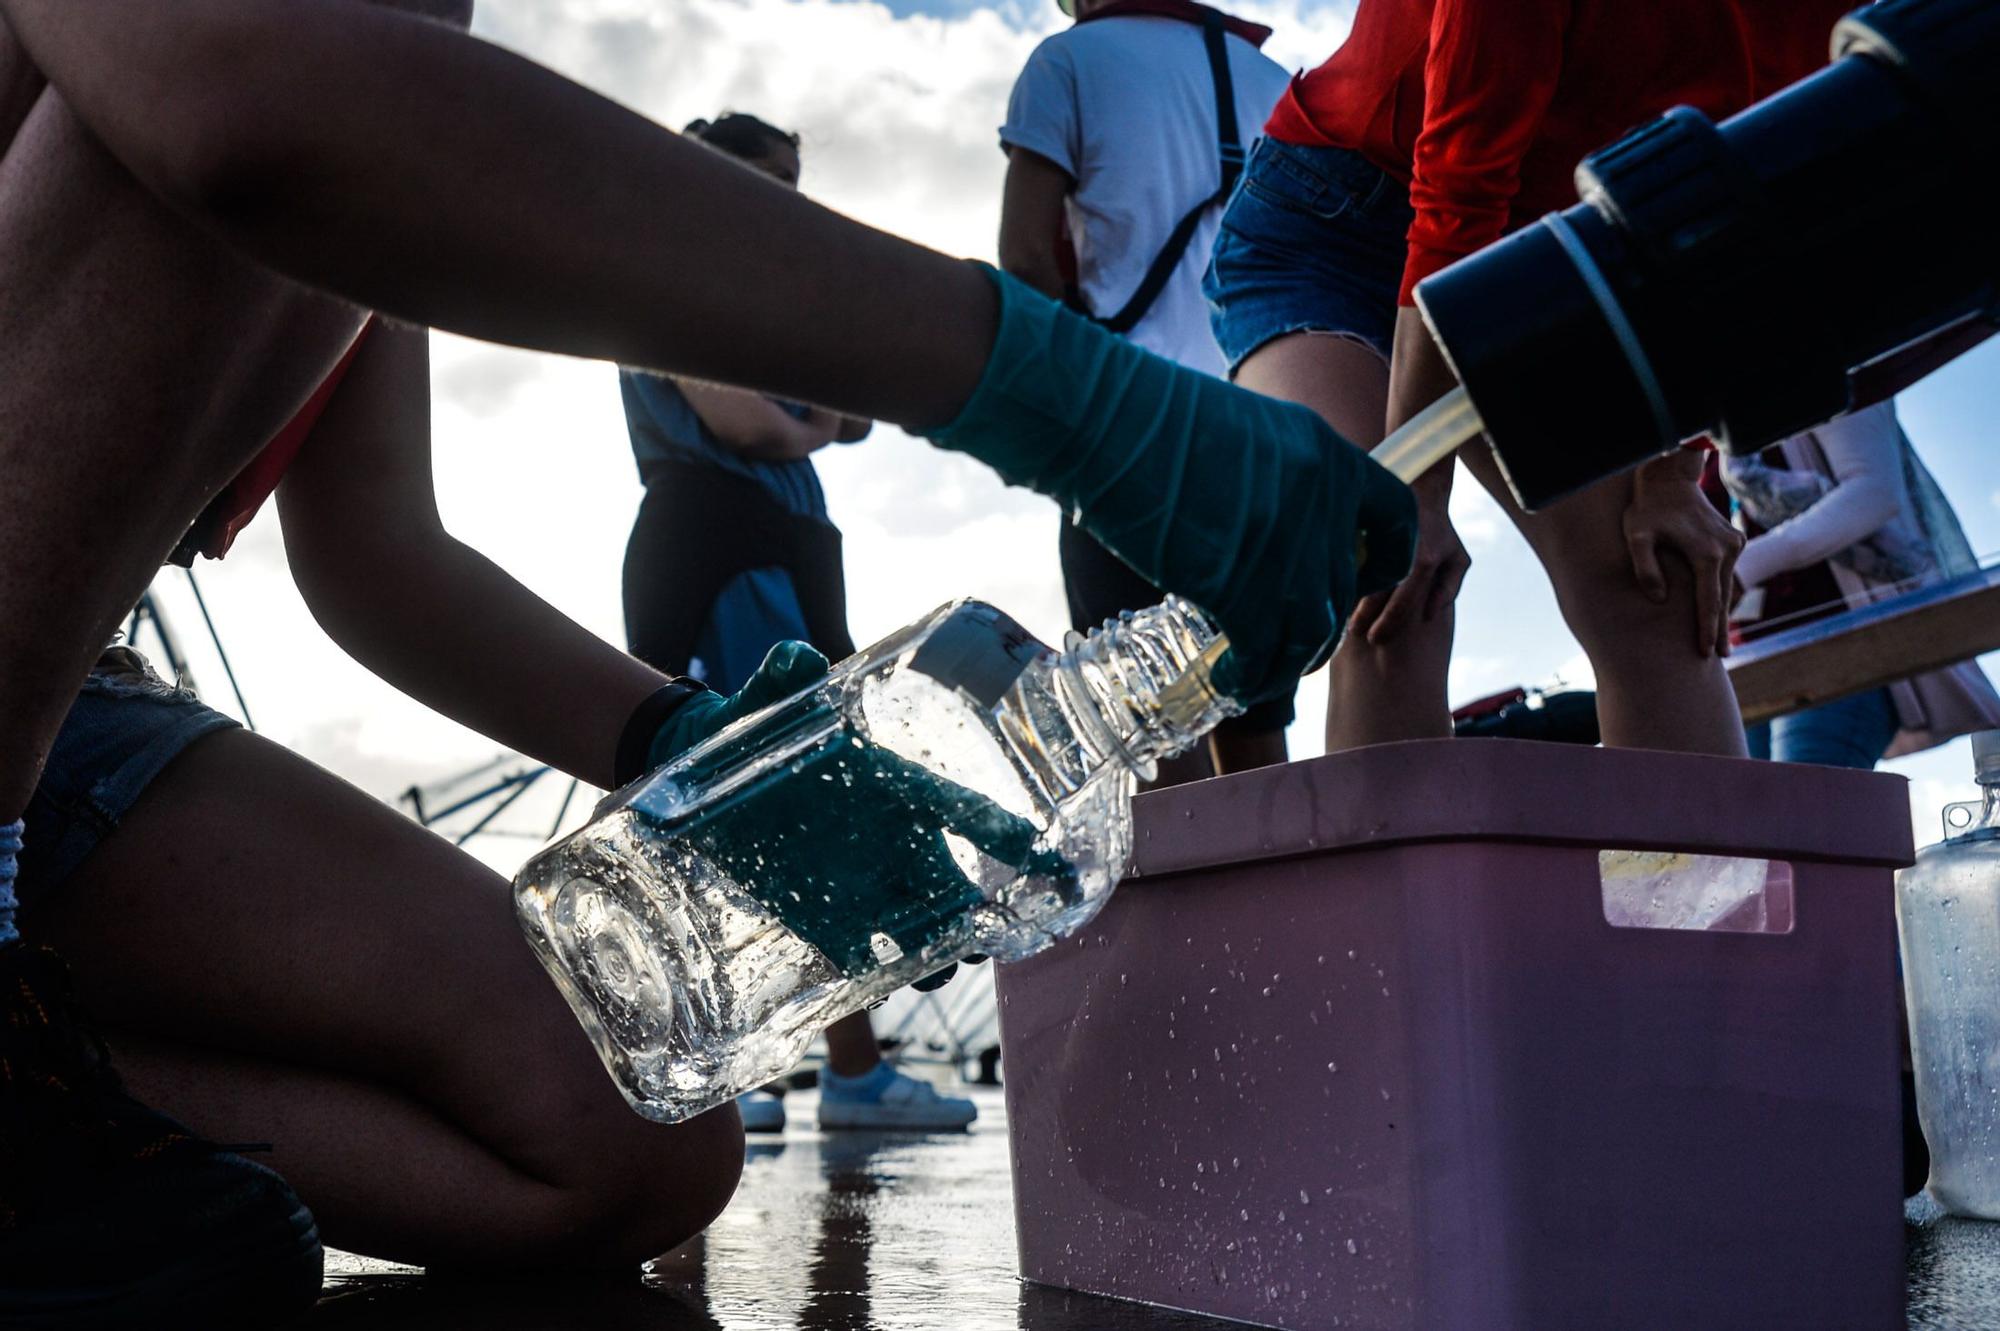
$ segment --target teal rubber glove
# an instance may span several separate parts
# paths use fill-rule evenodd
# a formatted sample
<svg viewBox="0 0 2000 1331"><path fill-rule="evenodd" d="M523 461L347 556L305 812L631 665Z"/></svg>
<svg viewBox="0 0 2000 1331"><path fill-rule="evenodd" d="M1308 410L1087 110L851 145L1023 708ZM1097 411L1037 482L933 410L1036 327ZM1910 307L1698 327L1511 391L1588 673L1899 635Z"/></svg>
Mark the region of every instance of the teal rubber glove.
<svg viewBox="0 0 2000 1331"><path fill-rule="evenodd" d="M804 642L786 641L775 644L757 670L738 692L727 696L714 692L695 694L674 710L656 733L648 750L648 770L656 769L741 718L813 686L828 673L831 664L823 654Z"/></svg>
<svg viewBox="0 0 2000 1331"><path fill-rule="evenodd" d="M1000 328L981 382L957 419L930 436L937 445L979 458L1009 482L1046 494L1077 514L1083 528L1154 583L1199 605L1217 621L1232 643L1216 670L1216 684L1247 703L1281 693L1330 655L1347 616L1361 596L1393 587L1409 569L1417 531L1416 503L1408 488L1304 407L1255 394L1148 353L1003 274L989 270L1000 294Z"/></svg>

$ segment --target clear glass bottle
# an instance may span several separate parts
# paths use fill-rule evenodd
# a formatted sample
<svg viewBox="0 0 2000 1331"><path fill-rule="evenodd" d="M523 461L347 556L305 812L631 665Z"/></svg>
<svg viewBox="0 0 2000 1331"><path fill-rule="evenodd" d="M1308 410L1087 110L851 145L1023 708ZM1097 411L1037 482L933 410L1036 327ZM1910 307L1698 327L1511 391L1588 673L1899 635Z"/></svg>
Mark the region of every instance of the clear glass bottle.
<svg viewBox="0 0 2000 1331"><path fill-rule="evenodd" d="M2000 1220L2000 730L1974 735L1975 776L1984 794L1980 803L1951 805L1945 811L1946 840L1919 851L1915 864L1897 876L1898 919L1919 1117L1931 1155L1930 1192L1948 1212Z"/></svg>
<svg viewBox="0 0 2000 1331"><path fill-rule="evenodd" d="M1208 687L1208 671L1225 643L1197 608L1175 597L1052 651L989 604L958 601L838 664L820 686L743 720L606 800L586 827L529 861L515 881L516 908L526 932L635 1110L660 1122L686 1119L788 1071L821 1028L973 952L1014 960L1045 948L1095 915L1122 872L1131 846L1130 797L1158 760L1186 750L1239 705Z"/></svg>

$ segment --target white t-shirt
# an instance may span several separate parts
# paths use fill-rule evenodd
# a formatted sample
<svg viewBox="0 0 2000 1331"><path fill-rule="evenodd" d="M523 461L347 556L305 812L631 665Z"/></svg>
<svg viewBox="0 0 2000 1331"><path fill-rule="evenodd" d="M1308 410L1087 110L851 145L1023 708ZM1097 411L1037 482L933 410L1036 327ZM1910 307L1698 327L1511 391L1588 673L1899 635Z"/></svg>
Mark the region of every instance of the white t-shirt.
<svg viewBox="0 0 2000 1331"><path fill-rule="evenodd" d="M1080 289L1092 312L1106 318L1124 308L1179 220L1220 186L1215 95L1201 27L1165 16L1120 16L1085 23L1048 38L1036 49L1015 84L1001 135L1003 144L1030 150L1063 168L1077 183L1067 205L1069 230L1078 258ZM1220 375L1226 364L1212 333L1200 286L1222 212L1217 206L1202 220L1170 282L1129 336L1136 343L1188 366ZM1287 71L1233 34L1226 42L1237 106L1238 130L1248 150L1289 82Z"/></svg>

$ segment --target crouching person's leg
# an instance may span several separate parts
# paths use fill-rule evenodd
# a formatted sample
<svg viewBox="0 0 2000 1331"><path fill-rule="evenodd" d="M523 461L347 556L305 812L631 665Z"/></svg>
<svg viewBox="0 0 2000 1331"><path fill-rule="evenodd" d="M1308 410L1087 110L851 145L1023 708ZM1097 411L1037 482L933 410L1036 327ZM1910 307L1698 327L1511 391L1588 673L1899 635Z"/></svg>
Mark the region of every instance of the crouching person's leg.
<svg viewBox="0 0 2000 1331"><path fill-rule="evenodd" d="M741 1126L732 1107L671 1128L640 1119L626 1104L516 926L507 882L453 847L305 761L256 737L229 731L200 740L170 765L105 840L35 908L38 933L70 956L82 999L104 1026L133 1091L217 1141L271 1143L267 1160L313 1210L328 1244L409 1263L522 1270L631 1266L696 1234L727 1204L742 1164Z"/></svg>

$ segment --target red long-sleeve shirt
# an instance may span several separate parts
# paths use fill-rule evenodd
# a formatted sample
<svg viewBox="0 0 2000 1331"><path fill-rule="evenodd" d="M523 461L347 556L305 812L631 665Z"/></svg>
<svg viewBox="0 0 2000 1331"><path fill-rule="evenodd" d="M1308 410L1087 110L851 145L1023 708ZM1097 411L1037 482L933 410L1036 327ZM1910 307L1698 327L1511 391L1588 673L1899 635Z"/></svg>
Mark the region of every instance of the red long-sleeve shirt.
<svg viewBox="0 0 2000 1331"><path fill-rule="evenodd" d="M1719 120L1797 80L1827 62L1831 28L1856 0L1362 0L1349 39L1325 64L1296 79L1273 113L1266 132L1283 142L1350 148L1409 186L1414 213L1400 298L1407 305L1416 282L1543 214L1576 202L1572 171L1579 160L1627 130L1677 105L1690 105Z"/></svg>

